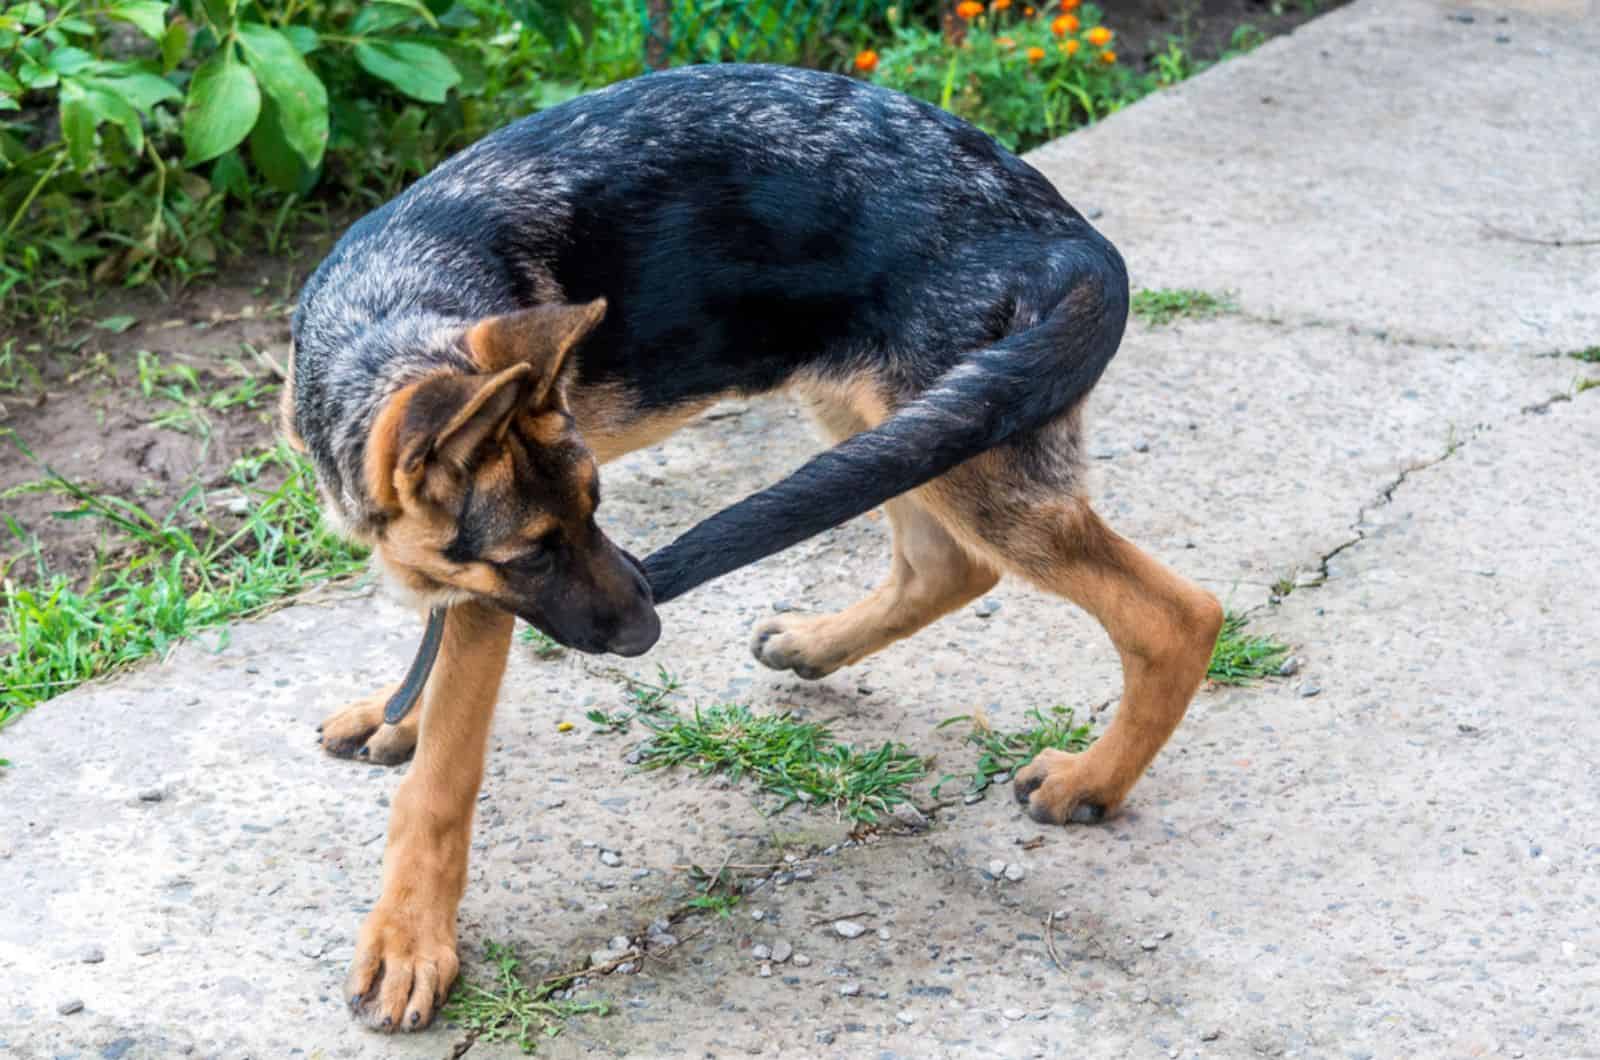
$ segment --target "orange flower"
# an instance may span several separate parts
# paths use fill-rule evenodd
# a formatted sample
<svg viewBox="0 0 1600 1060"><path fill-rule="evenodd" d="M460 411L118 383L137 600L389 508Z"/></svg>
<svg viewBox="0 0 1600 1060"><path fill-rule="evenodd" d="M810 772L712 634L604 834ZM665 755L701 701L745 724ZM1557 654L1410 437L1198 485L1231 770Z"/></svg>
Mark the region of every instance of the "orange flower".
<svg viewBox="0 0 1600 1060"><path fill-rule="evenodd" d="M1024 7L1024 13L1025 17L1031 18L1037 13L1033 7Z"/></svg>
<svg viewBox="0 0 1600 1060"><path fill-rule="evenodd" d="M975 0L964 0L956 6L956 13L960 18L968 20L975 18L982 14L985 9L984 4Z"/></svg>
<svg viewBox="0 0 1600 1060"><path fill-rule="evenodd" d="M1060 7L1062 11L1071 11L1079 7L1081 0L1061 0Z"/></svg>
<svg viewBox="0 0 1600 1060"><path fill-rule="evenodd" d="M854 65L857 70L863 73L870 73L878 66L879 56L872 48L860 51L855 57Z"/></svg>
<svg viewBox="0 0 1600 1060"><path fill-rule="evenodd" d="M999 46L1006 49L1010 49L1015 47L1016 43L1014 39L1007 37L1000 37L995 40Z"/></svg>
<svg viewBox="0 0 1600 1060"><path fill-rule="evenodd" d="M1118 60L1115 51L1107 49L1099 53L1099 57L1100 61L1106 64L1113 64Z"/></svg>
<svg viewBox="0 0 1600 1060"><path fill-rule="evenodd" d="M1052 32L1058 37L1062 37L1077 30L1080 24L1076 16L1066 14L1055 17L1051 25Z"/></svg>
<svg viewBox="0 0 1600 1060"><path fill-rule="evenodd" d="M1027 49L1026 54L1027 58L1030 63L1036 63L1042 60L1045 56L1045 51L1040 47L1035 46Z"/></svg>
<svg viewBox="0 0 1600 1060"><path fill-rule="evenodd" d="M1076 39L1069 39L1061 46L1065 53L1069 56L1075 55L1080 49L1080 42Z"/></svg>
<svg viewBox="0 0 1600 1060"><path fill-rule="evenodd" d="M992 0L991 6L991 10L996 12L1009 9L1012 5L1012 0Z"/></svg>
<svg viewBox="0 0 1600 1060"><path fill-rule="evenodd" d="M1114 35L1111 30L1103 26L1096 26L1088 31L1086 38L1090 44L1099 47L1103 47L1111 41Z"/></svg>

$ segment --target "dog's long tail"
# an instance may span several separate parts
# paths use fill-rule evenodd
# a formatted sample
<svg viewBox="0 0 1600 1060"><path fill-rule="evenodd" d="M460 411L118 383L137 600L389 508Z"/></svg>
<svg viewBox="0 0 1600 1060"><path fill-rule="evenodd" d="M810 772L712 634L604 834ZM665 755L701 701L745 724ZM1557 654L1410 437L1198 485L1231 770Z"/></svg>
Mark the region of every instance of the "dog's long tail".
<svg viewBox="0 0 1600 1060"><path fill-rule="evenodd" d="M1102 374L1120 342L1128 311L1128 283L1122 260L1110 244L1094 234L1068 246L1038 282L1038 298L1023 301L1046 308L1037 322L961 359L936 384L881 423L816 456L783 480L706 519L643 561L656 603L663 603L713 579L792 546L928 482L965 461L1020 434L1041 427L1086 395Z"/></svg>

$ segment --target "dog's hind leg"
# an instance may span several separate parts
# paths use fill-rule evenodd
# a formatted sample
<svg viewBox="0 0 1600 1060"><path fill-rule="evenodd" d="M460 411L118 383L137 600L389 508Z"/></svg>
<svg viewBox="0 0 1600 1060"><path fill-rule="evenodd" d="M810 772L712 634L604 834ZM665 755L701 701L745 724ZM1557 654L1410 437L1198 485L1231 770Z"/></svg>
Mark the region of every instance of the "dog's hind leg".
<svg viewBox="0 0 1600 1060"><path fill-rule="evenodd" d="M802 678L815 679L851 664L920 629L994 587L999 574L962 547L912 493L885 504L893 530L893 558L889 577L865 598L841 612L816 617L784 613L756 626L752 648L757 660L774 669L791 670Z"/></svg>
<svg viewBox="0 0 1600 1060"><path fill-rule="evenodd" d="M392 684L378 692L349 704L328 716L317 728L319 744L331 755L367 763L394 765L410 759L417 743L420 712L413 709L399 724L391 725L383 721L385 705L399 684Z"/></svg>
<svg viewBox="0 0 1600 1060"><path fill-rule="evenodd" d="M1120 655L1123 672L1122 699L1107 730L1085 753L1045 750L1015 776L1014 793L1032 817L1044 823L1096 822L1119 806L1177 726L1204 677L1224 613L1213 595L1174 573L1110 529L1081 497L1061 494L1062 483L1040 483L1015 451L994 451L975 460L931 485L941 501L937 508L959 538L981 549L991 562L1079 605L1102 624Z"/></svg>

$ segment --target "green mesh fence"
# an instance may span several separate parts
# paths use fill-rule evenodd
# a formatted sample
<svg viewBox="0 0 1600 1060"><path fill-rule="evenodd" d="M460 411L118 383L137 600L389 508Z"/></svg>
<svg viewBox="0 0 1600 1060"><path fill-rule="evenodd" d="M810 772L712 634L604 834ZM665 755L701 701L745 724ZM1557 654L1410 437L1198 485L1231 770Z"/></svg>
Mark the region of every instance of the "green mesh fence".
<svg viewBox="0 0 1600 1060"><path fill-rule="evenodd" d="M810 65L851 46L863 26L880 25L893 0L637 0L644 31L646 67L654 69L685 63L708 62L777 62Z"/></svg>

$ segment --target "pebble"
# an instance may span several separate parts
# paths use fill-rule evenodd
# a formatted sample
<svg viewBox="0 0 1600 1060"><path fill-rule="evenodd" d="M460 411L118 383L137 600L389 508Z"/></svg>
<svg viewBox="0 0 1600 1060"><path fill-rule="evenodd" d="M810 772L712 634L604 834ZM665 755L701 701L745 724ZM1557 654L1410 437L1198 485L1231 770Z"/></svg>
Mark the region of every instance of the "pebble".
<svg viewBox="0 0 1600 1060"><path fill-rule="evenodd" d="M1154 951L1158 948L1158 941L1154 938L1148 938L1141 941L1140 945L1143 950L1147 952Z"/></svg>
<svg viewBox="0 0 1600 1060"><path fill-rule="evenodd" d="M1304 698L1309 698L1318 695L1322 690L1319 684L1313 681L1302 685L1299 691L1299 695Z"/></svg>
<svg viewBox="0 0 1600 1060"><path fill-rule="evenodd" d="M969 792L963 798L963 805L973 805L984 800L985 796L984 792L979 791L977 792Z"/></svg>
<svg viewBox="0 0 1600 1060"><path fill-rule="evenodd" d="M638 966L635 962L629 961L618 965L614 971L618 974L632 974L637 971Z"/></svg>
<svg viewBox="0 0 1600 1060"><path fill-rule="evenodd" d="M616 851L605 849L601 849L599 855L599 860L605 865L612 867L617 867L623 864L622 856Z"/></svg>
<svg viewBox="0 0 1600 1060"><path fill-rule="evenodd" d="M1323 577L1320 571L1307 569L1296 571L1293 583L1296 588L1303 588L1314 587L1322 582Z"/></svg>
<svg viewBox="0 0 1600 1060"><path fill-rule="evenodd" d="M142 943L137 944L134 951L137 956L147 956L159 952L163 945L158 941L147 941Z"/></svg>
<svg viewBox="0 0 1600 1060"><path fill-rule="evenodd" d="M631 943L628 937L624 936L615 936L610 939L608 943L608 948L617 953L627 952L631 947Z"/></svg>
<svg viewBox="0 0 1600 1060"><path fill-rule="evenodd" d="M861 985L856 982L848 982L841 985L838 989L839 995L847 997L857 997L861 992Z"/></svg>
<svg viewBox="0 0 1600 1060"><path fill-rule="evenodd" d="M919 832L926 831L930 825L929 819L913 805L906 803L895 808L892 815L899 824L913 832Z"/></svg>
<svg viewBox="0 0 1600 1060"><path fill-rule="evenodd" d="M1004 878L1011 882L1020 882L1026 877L1026 870L1024 866L1019 863L1011 863L1004 868Z"/></svg>
<svg viewBox="0 0 1600 1060"><path fill-rule="evenodd" d="M150 788L142 790L138 793L138 800L145 802L154 803L162 801L165 793L159 788Z"/></svg>
<svg viewBox="0 0 1600 1060"><path fill-rule="evenodd" d="M762 961L767 961L773 958L773 949L765 944L756 944L751 951L751 955L755 960Z"/></svg>
<svg viewBox="0 0 1600 1060"><path fill-rule="evenodd" d="M804 954L796 954L793 958L793 964L798 967L809 967L812 963L812 959L808 956Z"/></svg>
<svg viewBox="0 0 1600 1060"><path fill-rule="evenodd" d="M102 963L105 959L105 954L103 949L97 945L90 945L82 949L79 955L79 959L82 963L91 964Z"/></svg>
<svg viewBox="0 0 1600 1060"><path fill-rule="evenodd" d="M1020 1008L1012 1007L1014 1008L1007 1008L1003 1013L1004 1018L1011 1021L1021 1021L1025 1016L1025 1011Z"/></svg>
<svg viewBox="0 0 1600 1060"><path fill-rule="evenodd" d="M765 910L757 909L751 912L751 918L757 921L763 921L766 915Z"/></svg>
<svg viewBox="0 0 1600 1060"><path fill-rule="evenodd" d="M890 941L891 935L888 929L884 927L880 927L876 929L876 934L878 939L885 942Z"/></svg>
<svg viewBox="0 0 1600 1060"><path fill-rule="evenodd" d="M987 618L999 612L1002 606L1000 602L990 597L985 597L974 607L974 614L980 618Z"/></svg>
<svg viewBox="0 0 1600 1060"><path fill-rule="evenodd" d="M796 881L808 881L814 878L814 871L810 868L800 868L795 871L793 875Z"/></svg>
<svg viewBox="0 0 1600 1060"><path fill-rule="evenodd" d="M836 1032L832 1030L820 1030L815 1033L815 1038L818 1043L826 1045L833 1043L836 1037Z"/></svg>
<svg viewBox="0 0 1600 1060"><path fill-rule="evenodd" d="M760 966L758 972L759 977L767 978L772 976L772 966L770 963L764 962Z"/></svg>
<svg viewBox="0 0 1600 1060"><path fill-rule="evenodd" d="M1292 676L1298 672L1300 667L1300 660L1294 656L1289 656L1280 665L1277 671L1277 675L1285 677Z"/></svg>
<svg viewBox="0 0 1600 1060"><path fill-rule="evenodd" d="M988 875L997 879L1002 877L1005 873L1008 864L1003 859L993 859L988 862L987 869Z"/></svg>
<svg viewBox="0 0 1600 1060"><path fill-rule="evenodd" d="M916 1022L917 1017L915 1013L910 1010L902 1010L896 1013L896 1018L899 1023L909 1026Z"/></svg>
<svg viewBox="0 0 1600 1060"><path fill-rule="evenodd" d="M787 940L779 939L773 945L771 951L771 957L774 962L779 964L787 962L793 954L793 946Z"/></svg>
<svg viewBox="0 0 1600 1060"><path fill-rule="evenodd" d="M1150 444L1146 439L1140 438L1135 441L1132 447L1135 452L1142 453L1147 453L1150 449Z"/></svg>
<svg viewBox="0 0 1600 1060"><path fill-rule="evenodd" d="M1113 448L1101 447L1090 451L1091 458L1098 460L1107 460L1112 459L1116 456L1116 452Z"/></svg>
<svg viewBox="0 0 1600 1060"><path fill-rule="evenodd" d="M854 939L864 934L866 928L858 922L847 920L834 921L833 928L840 937L848 939Z"/></svg>
<svg viewBox="0 0 1600 1060"><path fill-rule="evenodd" d="M1214 1028L1205 1032L1201 1036L1201 1040L1207 1042L1218 1040L1221 1036L1221 1029Z"/></svg>
<svg viewBox="0 0 1600 1060"><path fill-rule="evenodd" d="M71 1015L84 1009L84 1002L80 999L73 998L62 1002L56 1008L59 1015Z"/></svg>

